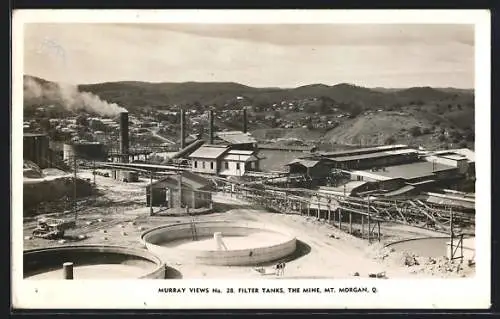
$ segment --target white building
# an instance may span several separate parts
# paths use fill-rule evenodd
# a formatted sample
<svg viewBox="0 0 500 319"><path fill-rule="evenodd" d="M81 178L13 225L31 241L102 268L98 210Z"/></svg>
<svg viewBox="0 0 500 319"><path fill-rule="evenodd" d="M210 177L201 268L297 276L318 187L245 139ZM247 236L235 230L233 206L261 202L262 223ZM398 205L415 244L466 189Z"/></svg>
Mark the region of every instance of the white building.
<svg viewBox="0 0 500 319"><path fill-rule="evenodd" d="M225 176L241 176L245 175L245 172L259 169L258 168L258 158L254 155L254 151L250 150L229 150L222 158L222 167L219 174Z"/></svg>

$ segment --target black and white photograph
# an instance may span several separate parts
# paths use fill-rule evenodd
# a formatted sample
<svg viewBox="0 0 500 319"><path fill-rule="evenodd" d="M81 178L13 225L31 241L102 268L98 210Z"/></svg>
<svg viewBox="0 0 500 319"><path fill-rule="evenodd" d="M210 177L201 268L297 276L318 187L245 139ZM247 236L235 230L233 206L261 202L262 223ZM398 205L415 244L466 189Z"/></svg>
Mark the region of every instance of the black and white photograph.
<svg viewBox="0 0 500 319"><path fill-rule="evenodd" d="M478 21L489 21L486 11L454 22L449 18L418 12L404 21L400 13L386 15L386 20L354 17L351 23L340 13L331 17L291 14L281 23L279 10L265 10L266 15L225 12L219 22L214 13L185 11L177 16L168 12L121 17L85 11L77 21L75 13L54 10L43 15L18 15L19 34L14 72L13 139L13 196L18 196L12 207L14 264L19 280L36 290L48 283L69 286L92 280L89 296L99 295L100 283L137 282L135 296L140 296L143 282L158 308L176 298L210 298L238 298L239 304L253 298L277 298L276 304L297 307L300 300L320 298L323 306L346 306L333 299L348 298L349 305L377 296L387 284L435 282L424 293L436 303L444 301L437 287L466 284L489 277L489 103L489 73L478 74L479 44L489 43L489 38L478 43ZM458 307L470 302L488 307L489 298L480 299L477 290L464 290L460 300L445 301ZM390 292L404 300L405 290L399 286ZM30 299L24 296L22 304L29 307ZM57 303L53 295L44 299Z"/></svg>

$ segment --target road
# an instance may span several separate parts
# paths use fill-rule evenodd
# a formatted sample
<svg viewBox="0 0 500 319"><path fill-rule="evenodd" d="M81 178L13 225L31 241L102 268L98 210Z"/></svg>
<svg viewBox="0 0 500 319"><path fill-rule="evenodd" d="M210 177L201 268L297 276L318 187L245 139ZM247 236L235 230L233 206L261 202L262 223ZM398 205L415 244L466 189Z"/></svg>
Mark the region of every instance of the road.
<svg viewBox="0 0 500 319"><path fill-rule="evenodd" d="M149 130L154 137L158 138L167 143L174 145L176 144L175 142L162 136L158 134L158 129L149 129Z"/></svg>

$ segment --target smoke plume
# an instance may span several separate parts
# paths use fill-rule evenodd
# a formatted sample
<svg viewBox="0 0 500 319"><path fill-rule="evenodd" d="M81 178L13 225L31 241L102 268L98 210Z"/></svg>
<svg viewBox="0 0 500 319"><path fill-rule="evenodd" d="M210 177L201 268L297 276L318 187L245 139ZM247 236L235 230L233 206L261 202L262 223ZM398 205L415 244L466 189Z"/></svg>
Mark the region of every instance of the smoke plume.
<svg viewBox="0 0 500 319"><path fill-rule="evenodd" d="M122 112L127 112L127 110L115 103L109 103L100 99L99 97L89 92L80 92L76 86L72 85L57 83L40 84L40 83L31 78L24 78L24 99L42 99L50 101L53 103L58 103L66 109L72 111L84 110L90 113L95 113L104 116L115 116Z"/></svg>

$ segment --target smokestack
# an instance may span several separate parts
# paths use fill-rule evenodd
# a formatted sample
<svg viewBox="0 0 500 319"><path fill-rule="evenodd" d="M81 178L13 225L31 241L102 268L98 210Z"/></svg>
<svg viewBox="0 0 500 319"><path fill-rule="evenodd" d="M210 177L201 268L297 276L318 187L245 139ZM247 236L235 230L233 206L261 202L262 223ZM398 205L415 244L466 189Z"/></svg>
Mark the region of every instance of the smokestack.
<svg viewBox="0 0 500 319"><path fill-rule="evenodd" d="M246 133L247 133L247 112L246 108L243 108L243 132Z"/></svg>
<svg viewBox="0 0 500 319"><path fill-rule="evenodd" d="M124 163L128 163L129 143L129 123L128 112L121 112L120 115L120 153L122 156L122 162Z"/></svg>
<svg viewBox="0 0 500 319"><path fill-rule="evenodd" d="M214 142L214 125L213 110L209 110L208 118L209 120L209 144L213 144Z"/></svg>
<svg viewBox="0 0 500 319"><path fill-rule="evenodd" d="M180 114L181 135L180 138L180 149L183 149L185 146L185 117L184 110L181 109Z"/></svg>

